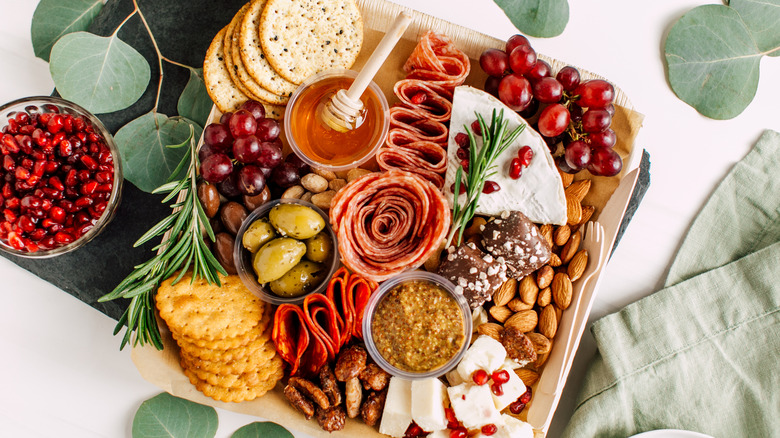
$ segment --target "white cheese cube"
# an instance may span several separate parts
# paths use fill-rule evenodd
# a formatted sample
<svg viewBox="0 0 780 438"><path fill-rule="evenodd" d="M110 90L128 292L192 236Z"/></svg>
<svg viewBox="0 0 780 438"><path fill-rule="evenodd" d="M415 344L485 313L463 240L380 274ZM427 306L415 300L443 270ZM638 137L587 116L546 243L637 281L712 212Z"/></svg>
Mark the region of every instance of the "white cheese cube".
<svg viewBox="0 0 780 438"><path fill-rule="evenodd" d="M503 421L503 425L498 425L497 432L493 436L493 438L534 438L534 431L531 425L507 414L503 414L502 417Z"/></svg>
<svg viewBox="0 0 780 438"><path fill-rule="evenodd" d="M458 372L463 380L471 383L472 375L477 369L484 369L489 374L498 369L503 365L506 358L506 350L500 342L486 335L482 335L476 339L469 349L467 350L457 368Z"/></svg>
<svg viewBox="0 0 780 438"><path fill-rule="evenodd" d="M427 435L427 438L449 438L450 436L450 430L446 429L442 430L434 431Z"/></svg>
<svg viewBox="0 0 780 438"><path fill-rule="evenodd" d="M447 424L447 420L444 408L444 404L447 399L447 393L446 388L442 382L436 378L420 380L412 381L411 388L412 397L411 402L411 406L412 418L424 431L429 432L446 429Z"/></svg>
<svg viewBox="0 0 780 438"><path fill-rule="evenodd" d="M480 429L483 425L492 423L498 425L503 424L500 412L496 409L491 396L491 392L488 385L473 385L465 383L460 385L447 388L450 400L451 406L458 420L468 429Z"/></svg>
<svg viewBox="0 0 780 438"><path fill-rule="evenodd" d="M491 395L497 409L501 411L519 398L527 390L524 384L517 374L511 369L506 369L509 375L509 380L500 386L503 388L503 395L497 397L491 390Z"/></svg>
<svg viewBox="0 0 780 438"><path fill-rule="evenodd" d="M445 374L445 376L450 386L455 386L459 385L465 381L463 379L460 375L457 369L457 368L454 369Z"/></svg>
<svg viewBox="0 0 780 438"><path fill-rule="evenodd" d="M399 438L403 437L408 427L412 421L411 407L412 401L411 381L402 379L396 377L392 377L388 385L388 390L385 404L379 428L380 433Z"/></svg>

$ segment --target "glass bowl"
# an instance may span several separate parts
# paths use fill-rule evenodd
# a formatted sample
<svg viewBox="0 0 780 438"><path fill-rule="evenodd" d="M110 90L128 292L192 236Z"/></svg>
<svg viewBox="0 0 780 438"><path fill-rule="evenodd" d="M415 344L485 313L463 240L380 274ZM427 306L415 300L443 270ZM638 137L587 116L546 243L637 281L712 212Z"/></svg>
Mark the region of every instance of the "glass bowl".
<svg viewBox="0 0 780 438"><path fill-rule="evenodd" d="M444 277L426 271L409 271L392 278L381 284L379 288L370 298L365 310L365 315L362 326L366 348L373 360L382 368L394 376L410 380L424 379L441 376L455 367L460 361L468 348L472 329L471 311L464 296L455 292L455 286ZM377 311L388 294L399 286L414 281L433 284L442 288L456 303L460 313L459 318L461 322L463 333L462 345L445 363L427 371L412 371L400 368L394 365L380 353L376 340L381 335L378 326L375 334L373 324L377 315ZM424 311L430 309L430 304L422 303L414 303L413 307ZM423 340L414 338L410 335L408 339L410 344L418 346ZM406 315L406 312L391 312L391 314L399 316ZM425 321L430 321L430 313L420 318ZM402 320L398 322L404 327L408 327L408 323ZM395 344L400 348L400 344Z"/></svg>
<svg viewBox="0 0 780 438"><path fill-rule="evenodd" d="M302 83L291 96L285 112L283 125L286 138L293 152L312 167L335 172L348 170L357 167L375 157L376 152L386 139L389 128L389 107L386 97L377 84L372 81L362 96L366 113L363 124L348 133L340 133L327 126L318 118L323 106L337 90L349 87L358 73L351 70L331 69L312 76Z"/></svg>
<svg viewBox="0 0 780 438"><path fill-rule="evenodd" d="M0 174L6 176L11 173L7 168L14 166L14 183L9 183L0 195L4 214L0 219L0 250L16 256L28 258L49 258L73 251L83 246L100 234L115 216L121 197L123 178L120 154L112 136L98 118L80 106L60 98L45 96L34 96L13 101L0 106L0 124L2 143L11 142L5 135L12 136L18 145L28 144L26 153L23 147L16 153L5 145L1 146L3 163L9 165L0 169ZM92 131L101 137L110 152L114 170L100 169L100 165L107 166L108 160L101 162L98 153L80 154L77 140L81 141L76 132L91 127ZM36 140L41 134L51 130L56 131L60 124L47 130L39 122L39 116L52 113L74 116L68 119L75 130L69 134L67 124L59 128L72 149L69 154L62 143L50 147L59 134L51 134L48 140ZM24 134L31 128L18 129L28 123L19 123L16 118L19 113L26 113L42 131ZM32 177L38 177L32 186L25 180L26 187L17 187L24 177L16 173L19 167L30 168ZM68 178L67 165L78 172L86 169L90 175L85 178ZM82 213L88 215L93 225L87 231L87 218ZM93 142L87 137L82 143L85 148ZM112 178L112 187L107 191L108 177ZM82 157L98 156L96 162ZM24 241L24 249L15 248L11 242L20 246ZM37 163L60 163L56 169L51 165ZM76 119L86 122L81 129ZM73 220L77 225L67 224ZM51 238L56 238L53 245Z"/></svg>
<svg viewBox="0 0 780 438"><path fill-rule="evenodd" d="M329 223L328 215L311 203L298 199L278 199L266 203L251 212L243 222L236 236L233 255L236 269L242 281L249 290L262 300L277 305L286 303L295 304L301 303L305 297L312 294L324 292L331 278L339 265L339 260L336 236ZM268 288L258 282L252 264L252 254L242 244L244 234L251 224L257 220L267 216L272 208L280 204L297 204L311 208L325 220L325 230L330 237L333 245L332 253L330 259L324 263L327 273L322 282L310 291L302 295L294 297L283 297L275 294Z"/></svg>

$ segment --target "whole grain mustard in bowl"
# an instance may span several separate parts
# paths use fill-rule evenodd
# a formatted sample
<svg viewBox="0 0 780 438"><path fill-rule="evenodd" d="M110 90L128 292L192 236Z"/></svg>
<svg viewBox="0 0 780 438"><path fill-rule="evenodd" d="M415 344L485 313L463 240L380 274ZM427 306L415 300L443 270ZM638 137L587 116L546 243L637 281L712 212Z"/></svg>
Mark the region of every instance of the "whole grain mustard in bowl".
<svg viewBox="0 0 780 438"><path fill-rule="evenodd" d="M383 283L371 297L366 307L363 329L367 351L379 366L394 376L415 380L441 376L456 366L468 347L472 324L469 307L462 294L457 294L453 284L441 276L423 271L411 271L399 275Z"/></svg>

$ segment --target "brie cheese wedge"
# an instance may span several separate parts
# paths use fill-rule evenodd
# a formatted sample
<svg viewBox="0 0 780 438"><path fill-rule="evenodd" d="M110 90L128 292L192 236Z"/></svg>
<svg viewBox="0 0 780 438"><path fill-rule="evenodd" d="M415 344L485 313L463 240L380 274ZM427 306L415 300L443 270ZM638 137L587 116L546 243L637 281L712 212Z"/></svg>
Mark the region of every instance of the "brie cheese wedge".
<svg viewBox="0 0 780 438"><path fill-rule="evenodd" d="M547 146L540 134L531 128L524 119L490 94L469 86L455 87L448 143L448 166L443 190L446 198L452 203L453 195L451 189L455 180L456 171L462 161L456 157L458 146L454 139L457 134L466 132L465 126L469 127L476 118L475 112L479 113L489 125L494 109L498 115L503 108L503 114L508 123L507 135L520 125L526 125L522 132L515 140L494 162L496 174L488 179L499 184L501 190L488 194L481 194L476 214L495 216L504 211L520 211L534 223L563 225L567 223L565 194L560 175ZM516 157L519 149L526 145L530 146L534 155L528 167L524 169L519 179L515 180L509 177L509 167L512 159ZM475 135L478 149L482 147L482 137ZM459 196L460 206L466 203L466 194Z"/></svg>

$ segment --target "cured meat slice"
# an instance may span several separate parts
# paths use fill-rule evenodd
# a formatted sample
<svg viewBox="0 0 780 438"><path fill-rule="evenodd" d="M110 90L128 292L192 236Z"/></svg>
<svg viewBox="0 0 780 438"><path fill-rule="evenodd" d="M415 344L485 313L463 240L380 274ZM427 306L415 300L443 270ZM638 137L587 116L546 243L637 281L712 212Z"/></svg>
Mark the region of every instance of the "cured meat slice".
<svg viewBox="0 0 780 438"><path fill-rule="evenodd" d="M389 110L390 124L390 130L388 134L387 145L391 146L399 144L393 137L400 133L404 133L417 140L426 141L430 141L446 147L448 139L448 131L447 127L444 123L431 120L427 118L424 112L400 106L395 106Z"/></svg>
<svg viewBox="0 0 780 438"><path fill-rule="evenodd" d="M411 75L431 81L430 72L440 73L434 82L450 88L460 85L464 82L470 71L470 62L467 56L455 46L453 42L445 35L429 31L420 40L403 67L404 71Z"/></svg>
<svg viewBox="0 0 780 438"><path fill-rule="evenodd" d="M435 188L442 189L444 182L442 175L446 172L447 166L447 154L445 150L435 143L423 141L415 141L413 142L381 149L377 152L376 159L380 167L389 169L393 168L415 173L434 184Z"/></svg>
<svg viewBox="0 0 780 438"><path fill-rule="evenodd" d="M325 346L329 360L333 362L340 348L340 343L341 337L338 326L337 317L337 311L333 302L324 295L320 294L311 294L306 297L303 302L303 311L311 335Z"/></svg>
<svg viewBox="0 0 780 438"><path fill-rule="evenodd" d="M305 316L302 310L298 306L290 304L282 304L277 309L274 316L274 325L272 333L272 338L278 353L283 360L291 365L290 375L295 375L299 370L302 358L308 348L310 341L309 331L306 325ZM324 358L327 360L327 353Z"/></svg>
<svg viewBox="0 0 780 438"><path fill-rule="evenodd" d="M452 102L452 92L442 87L426 83L425 81L409 79L404 79L396 83L394 87L394 92L399 99L402 105L408 108L417 109L421 110L427 119L440 122L444 122L449 120L451 116Z"/></svg>
<svg viewBox="0 0 780 438"><path fill-rule="evenodd" d="M348 342L352 335L354 327L355 307L350 293L348 284L350 276L349 271L342 266L333 276L329 282L326 292L326 296L333 302L337 312L336 317L340 332L340 346L344 345Z"/></svg>
<svg viewBox="0 0 780 438"><path fill-rule="evenodd" d="M365 308L371 295L379 286L376 282L366 279L354 273L350 278L348 288L353 299L355 312L353 335L359 339L363 340L363 334L362 325L365 312Z"/></svg>
<svg viewBox="0 0 780 438"><path fill-rule="evenodd" d="M380 282L408 269L417 269L442 244L451 223L451 212L445 198L434 185L412 173L395 169L386 172L368 174L351 182L335 195L330 211L330 221L338 238L338 246L342 261L348 268L370 280Z"/></svg>

